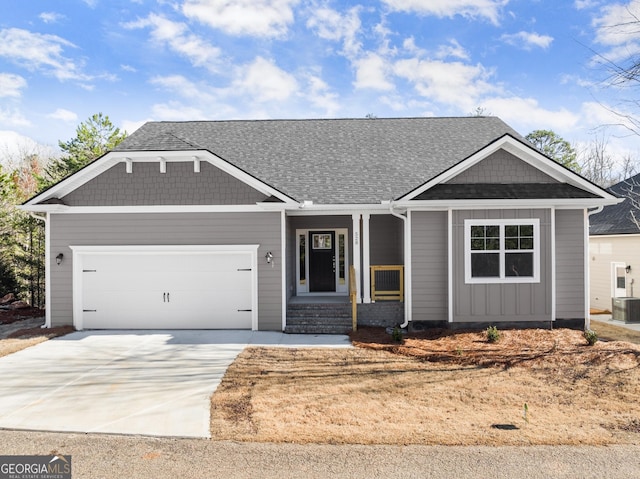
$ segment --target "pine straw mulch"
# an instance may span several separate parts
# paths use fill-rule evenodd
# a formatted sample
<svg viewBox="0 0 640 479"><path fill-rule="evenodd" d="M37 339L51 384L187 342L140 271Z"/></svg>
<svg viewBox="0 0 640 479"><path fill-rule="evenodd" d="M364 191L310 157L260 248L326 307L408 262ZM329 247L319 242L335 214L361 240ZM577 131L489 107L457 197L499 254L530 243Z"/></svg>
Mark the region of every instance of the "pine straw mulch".
<svg viewBox="0 0 640 479"><path fill-rule="evenodd" d="M29 311L15 309L28 317L20 317L15 314L5 314L9 311L0 311L0 357L5 356L50 339L68 334L75 331L74 326L65 326L43 329L44 319L44 312L33 307L29 317Z"/></svg>
<svg viewBox="0 0 640 479"><path fill-rule="evenodd" d="M349 336L355 346L369 349L382 350L426 361L485 367L497 367L508 368L516 366L527 368L544 368L548 369L587 365L607 364L612 367L638 366L640 346L625 342L617 341L611 342L599 341L593 346L588 345L581 331L566 329L548 330L544 329L500 330L501 339L494 343L488 342L484 331L456 331L435 329L409 335L400 344L396 342L382 328L362 328Z"/></svg>
<svg viewBox="0 0 640 479"><path fill-rule="evenodd" d="M537 445L585 444L594 445L640 443L640 346L625 342L601 342L589 347L580 330L541 330L503 331L499 343L487 343L484 332L433 331L406 337L403 344L396 344L382 329L362 329L352 335L355 349L323 349L247 348L229 368L222 382L212 397L211 430L213 440L352 444Z"/></svg>

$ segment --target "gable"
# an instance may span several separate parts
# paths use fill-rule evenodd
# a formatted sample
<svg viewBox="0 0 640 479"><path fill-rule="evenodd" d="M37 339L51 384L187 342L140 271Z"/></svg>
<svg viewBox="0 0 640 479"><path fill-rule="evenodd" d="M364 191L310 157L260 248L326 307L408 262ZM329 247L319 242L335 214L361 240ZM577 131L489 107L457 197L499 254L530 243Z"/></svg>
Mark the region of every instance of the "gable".
<svg viewBox="0 0 640 479"><path fill-rule="evenodd" d="M533 200L538 205L593 207L617 203L618 199L605 190L541 153L528 143L506 134L415 189L401 198L395 203L417 206L416 202L423 201L422 207L427 206L427 202L432 206L451 206L451 201L465 201L476 208L478 200L485 200L494 205L526 205Z"/></svg>
<svg viewBox="0 0 640 479"><path fill-rule="evenodd" d="M538 183L558 183L558 179L555 179L531 165L521 160L514 155L502 149L501 149L444 183L451 184L500 184L523 183L537 184Z"/></svg>
<svg viewBox="0 0 640 479"><path fill-rule="evenodd" d="M132 165L131 173L127 173L126 163L120 162L80 186L60 199L64 204L70 206L132 206L155 205L249 205L266 200L267 196L208 162L201 162L199 172L194 172L193 162L167 162L165 174L160 172L159 162L138 162Z"/></svg>

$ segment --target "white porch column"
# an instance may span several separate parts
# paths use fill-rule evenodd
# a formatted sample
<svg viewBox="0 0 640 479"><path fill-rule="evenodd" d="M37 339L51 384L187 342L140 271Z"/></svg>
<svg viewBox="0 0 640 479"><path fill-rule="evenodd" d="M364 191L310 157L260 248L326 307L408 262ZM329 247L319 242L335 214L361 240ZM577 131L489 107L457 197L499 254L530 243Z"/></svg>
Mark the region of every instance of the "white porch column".
<svg viewBox="0 0 640 479"><path fill-rule="evenodd" d="M370 221L370 213L366 213L362 215L362 239L361 239L363 247L362 269L363 273L363 303L371 303L371 286L370 263L370 227L369 229Z"/></svg>
<svg viewBox="0 0 640 479"><path fill-rule="evenodd" d="M361 274L360 276L362 270L360 258L360 214L352 214L353 228L353 263L355 271L356 277L356 292L357 302L361 304Z"/></svg>

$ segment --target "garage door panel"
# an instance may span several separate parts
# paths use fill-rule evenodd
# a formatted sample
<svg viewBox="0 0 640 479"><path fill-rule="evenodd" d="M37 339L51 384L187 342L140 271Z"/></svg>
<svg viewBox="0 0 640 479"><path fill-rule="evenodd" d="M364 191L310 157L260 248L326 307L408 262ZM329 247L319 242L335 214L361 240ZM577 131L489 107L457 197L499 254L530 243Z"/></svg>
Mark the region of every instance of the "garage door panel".
<svg viewBox="0 0 640 479"><path fill-rule="evenodd" d="M251 329L253 319L252 309L254 303L252 257L250 253L223 253L194 254L190 253L116 254L86 254L82 263L82 309L83 327L89 329Z"/></svg>

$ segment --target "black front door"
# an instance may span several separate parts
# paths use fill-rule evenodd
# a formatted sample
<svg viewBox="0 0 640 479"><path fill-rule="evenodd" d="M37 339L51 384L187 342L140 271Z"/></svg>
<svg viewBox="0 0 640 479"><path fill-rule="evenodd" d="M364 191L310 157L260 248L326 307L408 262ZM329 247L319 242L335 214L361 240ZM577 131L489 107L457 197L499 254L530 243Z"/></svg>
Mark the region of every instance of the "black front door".
<svg viewBox="0 0 640 479"><path fill-rule="evenodd" d="M309 260L310 292L336 292L335 267L335 231L309 231Z"/></svg>

